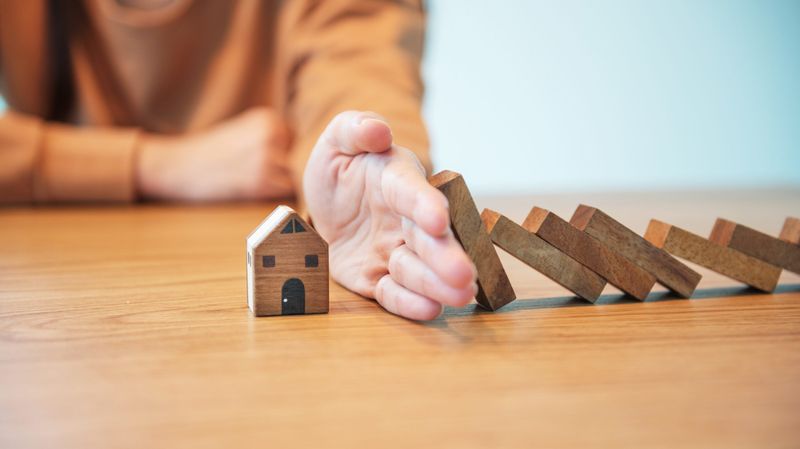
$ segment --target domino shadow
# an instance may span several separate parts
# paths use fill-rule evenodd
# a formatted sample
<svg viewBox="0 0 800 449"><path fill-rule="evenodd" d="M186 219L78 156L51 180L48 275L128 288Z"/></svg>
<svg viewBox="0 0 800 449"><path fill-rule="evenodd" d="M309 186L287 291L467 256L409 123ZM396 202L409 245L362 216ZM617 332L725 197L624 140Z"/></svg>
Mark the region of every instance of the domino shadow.
<svg viewBox="0 0 800 449"><path fill-rule="evenodd" d="M516 311L573 307L610 306L615 305L641 303L642 302L626 294L606 294L600 296L594 304L574 296L568 296L541 298L519 299L494 312L486 310L476 305L462 309L447 309L445 316L452 317L468 315L495 314L512 313ZM771 294L746 286L722 287L701 289L697 289L689 299L678 296L668 291L652 292L644 302L701 300L737 296L770 296L779 294L800 292L800 284L785 284L777 287Z"/></svg>

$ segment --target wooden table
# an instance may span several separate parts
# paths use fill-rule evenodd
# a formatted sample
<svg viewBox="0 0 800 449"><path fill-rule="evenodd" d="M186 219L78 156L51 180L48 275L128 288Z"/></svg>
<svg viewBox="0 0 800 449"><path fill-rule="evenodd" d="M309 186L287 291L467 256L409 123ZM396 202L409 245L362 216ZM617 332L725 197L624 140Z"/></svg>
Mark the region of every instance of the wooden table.
<svg viewBox="0 0 800 449"><path fill-rule="evenodd" d="M626 299L609 287L597 305L586 304L506 255L502 256L520 299L494 314L476 309L451 310L433 323L414 323L388 314L375 304L332 285L332 307L329 315L251 318L245 303L245 235L275 206L271 204L196 207L162 206L4 209L0 213L0 448L230 447L616 447L800 447L800 277L785 273L776 294L759 294L706 270L696 298L681 301L654 291L644 304ZM519 221L534 202L568 218L579 201L596 205L641 233L653 216L707 236L718 214L776 234L786 214L800 215L800 190L479 198L479 206L491 206Z"/></svg>

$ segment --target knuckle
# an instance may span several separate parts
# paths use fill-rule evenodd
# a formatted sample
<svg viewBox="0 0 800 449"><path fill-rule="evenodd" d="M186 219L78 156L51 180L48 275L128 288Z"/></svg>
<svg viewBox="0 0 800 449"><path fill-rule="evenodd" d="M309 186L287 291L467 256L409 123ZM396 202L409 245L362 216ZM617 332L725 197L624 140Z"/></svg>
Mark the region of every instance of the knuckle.
<svg viewBox="0 0 800 449"><path fill-rule="evenodd" d="M340 112L334 117L332 121L335 122L343 121L352 117L359 113L359 111L353 110L347 110Z"/></svg>
<svg viewBox="0 0 800 449"><path fill-rule="evenodd" d="M429 272L426 272L422 274L420 282L420 293L426 297L435 298L439 298L438 291L435 281Z"/></svg>
<svg viewBox="0 0 800 449"><path fill-rule="evenodd" d="M380 279L379 279L375 287L375 299L379 302L383 303L387 298L387 284L389 281L389 276L384 276Z"/></svg>
<svg viewBox="0 0 800 449"><path fill-rule="evenodd" d="M410 220L404 219L401 228L402 236L408 247L412 249L415 248L416 239L415 232L415 226Z"/></svg>
<svg viewBox="0 0 800 449"><path fill-rule="evenodd" d="M388 270L390 274L394 277L400 274L401 269L401 264L403 255L401 250L398 248L391 252L388 262Z"/></svg>

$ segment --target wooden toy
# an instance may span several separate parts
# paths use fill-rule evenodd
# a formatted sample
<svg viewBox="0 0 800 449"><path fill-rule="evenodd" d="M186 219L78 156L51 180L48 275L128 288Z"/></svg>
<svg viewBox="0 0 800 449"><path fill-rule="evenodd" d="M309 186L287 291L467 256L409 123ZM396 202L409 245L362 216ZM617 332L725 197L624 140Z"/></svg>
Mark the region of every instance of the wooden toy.
<svg viewBox="0 0 800 449"><path fill-rule="evenodd" d="M688 298L692 295L702 276L698 273L679 261L664 250L657 248L649 242L602 211L591 206L581 205L576 209L569 223L605 244L610 249L619 253L648 272L655 276L656 280L669 289L682 297Z"/></svg>
<svg viewBox="0 0 800 449"><path fill-rule="evenodd" d="M523 223L523 227L529 231L534 233L604 278L611 284L628 294L640 300L645 300L655 283L655 277L651 274L631 262L625 257L610 249L598 240L573 226L561 218L545 209L534 207Z"/></svg>
<svg viewBox="0 0 800 449"><path fill-rule="evenodd" d="M449 201L449 210L451 226L455 235L477 268L479 293L475 296L477 301L482 307L491 310L495 310L515 300L516 296L489 236L484 226L477 208L465 182L460 174L450 171L441 171L429 179L430 184L440 190Z"/></svg>
<svg viewBox="0 0 800 449"><path fill-rule="evenodd" d="M783 240L793 244L800 245L800 219L793 217L787 217L785 221L782 229L779 238Z"/></svg>
<svg viewBox="0 0 800 449"><path fill-rule="evenodd" d="M568 222L547 210L534 206L521 226L490 208L480 213L461 174L445 170L434 175L428 181L447 197L452 231L476 267L478 290L476 300L481 307L494 311L515 300L516 295L495 248L495 244L513 256L575 294L593 303L599 298L607 282L639 300L645 300L656 281L683 297L690 298L702 276L674 257L685 259L766 292L774 291L783 268L800 274L800 218L787 217L779 239L724 219L717 219L709 240L657 220L651 220L643 238L597 208L580 204ZM257 316L327 313L329 308L328 245L315 230L290 207L279 205L247 238L247 288L249 309Z"/></svg>
<svg viewBox="0 0 800 449"><path fill-rule="evenodd" d="M722 218L718 218L712 230L709 240L720 245L725 246L789 271L800 274L800 246L784 241L753 229Z"/></svg>
<svg viewBox="0 0 800 449"><path fill-rule="evenodd" d="M254 315L261 316L327 313L329 308L328 259L328 245L320 235L290 207L280 205L247 237L247 281L248 305Z"/></svg>
<svg viewBox="0 0 800 449"><path fill-rule="evenodd" d="M736 250L715 243L682 229L657 220L651 220L644 237L655 246L663 249L678 257L688 260L761 290L771 292L776 288L781 269Z"/></svg>
<svg viewBox="0 0 800 449"><path fill-rule="evenodd" d="M490 209L484 209L481 216L493 242L515 257L577 295L589 301L594 303L601 294L606 284L605 280L578 262L548 243L537 235L528 231L521 226L513 222L506 217Z"/></svg>

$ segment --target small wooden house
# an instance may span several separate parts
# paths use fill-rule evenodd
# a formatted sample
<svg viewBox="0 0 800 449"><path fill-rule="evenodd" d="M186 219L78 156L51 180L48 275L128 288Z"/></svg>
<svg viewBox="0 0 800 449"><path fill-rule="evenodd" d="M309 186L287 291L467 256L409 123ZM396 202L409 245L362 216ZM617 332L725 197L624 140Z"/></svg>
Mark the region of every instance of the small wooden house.
<svg viewBox="0 0 800 449"><path fill-rule="evenodd" d="M248 304L251 311L257 316L327 313L329 308L328 259L328 245L320 235L290 207L280 205L247 237L247 284Z"/></svg>

